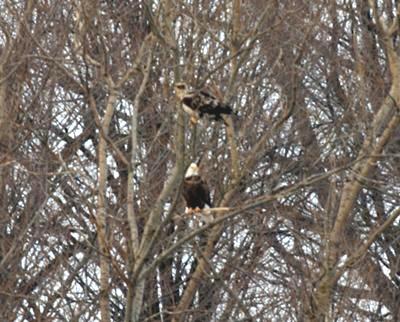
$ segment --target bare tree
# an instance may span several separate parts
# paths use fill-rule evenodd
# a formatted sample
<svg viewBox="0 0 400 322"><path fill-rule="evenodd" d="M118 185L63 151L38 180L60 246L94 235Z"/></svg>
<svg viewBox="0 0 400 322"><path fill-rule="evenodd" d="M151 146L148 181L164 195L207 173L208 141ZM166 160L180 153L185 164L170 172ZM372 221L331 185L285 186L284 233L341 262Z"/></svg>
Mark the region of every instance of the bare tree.
<svg viewBox="0 0 400 322"><path fill-rule="evenodd" d="M400 319L399 203L400 92L399 1L258 1L163 0L159 1L4 1L0 2L0 318L5 321L395 321ZM184 81L195 88L209 87L237 113L217 123L204 117L196 127L191 125L173 91L174 83ZM214 219L207 224L185 215L181 184L186 167L201 155L201 171L210 186L214 207L228 207L229 211L214 213Z"/></svg>

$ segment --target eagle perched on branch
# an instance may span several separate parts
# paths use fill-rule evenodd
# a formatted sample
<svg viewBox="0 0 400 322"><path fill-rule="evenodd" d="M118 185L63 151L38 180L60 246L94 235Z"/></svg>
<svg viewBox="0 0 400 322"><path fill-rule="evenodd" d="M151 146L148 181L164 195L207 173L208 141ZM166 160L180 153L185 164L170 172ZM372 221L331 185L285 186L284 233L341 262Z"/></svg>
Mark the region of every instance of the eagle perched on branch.
<svg viewBox="0 0 400 322"><path fill-rule="evenodd" d="M195 163L191 163L189 167L186 172L183 185L183 196L186 202L187 208L185 213L201 212L205 208L211 208L212 206L210 195L210 191L209 187L205 181L201 177L199 171L199 166Z"/></svg>
<svg viewBox="0 0 400 322"><path fill-rule="evenodd" d="M231 107L220 100L210 93L204 90L189 90L187 85L184 83L177 83L175 86L175 91L177 98L181 101L182 105L184 111L190 115L190 120L192 124L197 124L198 120L204 116L202 115L207 115L216 121L223 120L222 114L229 115L233 113L233 111Z"/></svg>

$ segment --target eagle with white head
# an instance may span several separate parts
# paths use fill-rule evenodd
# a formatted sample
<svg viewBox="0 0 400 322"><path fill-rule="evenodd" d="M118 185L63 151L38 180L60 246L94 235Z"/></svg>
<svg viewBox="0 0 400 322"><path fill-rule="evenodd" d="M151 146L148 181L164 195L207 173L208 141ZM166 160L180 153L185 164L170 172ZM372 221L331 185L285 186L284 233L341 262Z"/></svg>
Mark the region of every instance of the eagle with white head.
<svg viewBox="0 0 400 322"><path fill-rule="evenodd" d="M211 208L212 206L210 195L210 190L206 182L202 178L199 171L199 166L195 163L191 163L189 167L186 172L183 185L183 196L186 202L187 210L186 208L186 213L197 213L201 212L204 208Z"/></svg>

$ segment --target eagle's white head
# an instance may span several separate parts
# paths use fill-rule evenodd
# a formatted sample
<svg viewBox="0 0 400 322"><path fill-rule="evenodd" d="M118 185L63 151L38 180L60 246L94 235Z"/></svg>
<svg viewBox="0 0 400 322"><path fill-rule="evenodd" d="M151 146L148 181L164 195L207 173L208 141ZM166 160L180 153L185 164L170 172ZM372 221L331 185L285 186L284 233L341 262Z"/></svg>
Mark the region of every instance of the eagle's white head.
<svg viewBox="0 0 400 322"><path fill-rule="evenodd" d="M199 176L199 168L196 163L191 163L189 167L186 172L185 177L186 178L188 178L194 176Z"/></svg>
<svg viewBox="0 0 400 322"><path fill-rule="evenodd" d="M182 100L186 94L187 92L187 85L185 83L181 82L175 84L175 92L178 99Z"/></svg>

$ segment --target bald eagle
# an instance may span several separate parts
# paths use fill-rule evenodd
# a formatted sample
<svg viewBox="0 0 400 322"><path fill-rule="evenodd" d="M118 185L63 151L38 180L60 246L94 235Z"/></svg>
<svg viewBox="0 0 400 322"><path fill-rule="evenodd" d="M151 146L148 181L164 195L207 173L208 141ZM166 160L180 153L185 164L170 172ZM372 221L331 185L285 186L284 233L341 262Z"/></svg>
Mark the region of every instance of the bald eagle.
<svg viewBox="0 0 400 322"><path fill-rule="evenodd" d="M212 206L210 195L210 191L208 186L206 182L201 178L198 165L196 163L192 163L187 170L185 176L183 186L183 195L187 206L186 213L201 212L205 208L211 208Z"/></svg>
<svg viewBox="0 0 400 322"><path fill-rule="evenodd" d="M197 124L198 120L205 114L209 116L216 121L223 120L222 115L223 114L229 115L233 113L232 109L229 105L225 104L219 100L214 96L208 92L204 90L189 90L187 85L184 83L177 83L175 86L175 91L177 98L181 101L182 105L184 111L190 115L190 120L192 124Z"/></svg>

